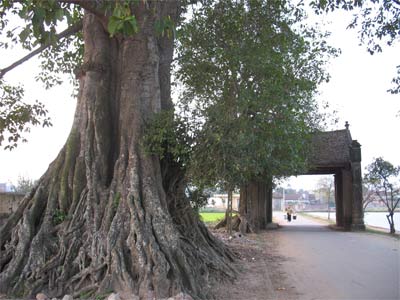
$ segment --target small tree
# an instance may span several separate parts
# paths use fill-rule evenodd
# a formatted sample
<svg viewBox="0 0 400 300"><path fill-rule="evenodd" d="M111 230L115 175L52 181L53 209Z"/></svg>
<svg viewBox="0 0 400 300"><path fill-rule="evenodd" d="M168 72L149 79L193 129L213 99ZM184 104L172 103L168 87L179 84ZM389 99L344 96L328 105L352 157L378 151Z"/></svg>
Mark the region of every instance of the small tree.
<svg viewBox="0 0 400 300"><path fill-rule="evenodd" d="M328 219L330 219L330 200L331 198L334 194L334 182L332 176L324 176L326 177L321 177L318 181L317 186L317 190L320 195L321 196L326 198L327 199L328 207Z"/></svg>
<svg viewBox="0 0 400 300"><path fill-rule="evenodd" d="M27 177L21 176L19 176L18 179L16 187L15 185L12 186L12 190L16 193L26 194L27 193L31 191L35 185L36 182L33 180Z"/></svg>
<svg viewBox="0 0 400 300"><path fill-rule="evenodd" d="M366 168L368 172L365 176L365 181L369 183L374 189L375 194L384 202L388 210L387 220L388 220L390 227L390 233L394 234L395 232L394 220L393 216L396 208L400 201L400 182L399 178L400 170L400 166L395 167L389 162L380 157L376 159Z"/></svg>

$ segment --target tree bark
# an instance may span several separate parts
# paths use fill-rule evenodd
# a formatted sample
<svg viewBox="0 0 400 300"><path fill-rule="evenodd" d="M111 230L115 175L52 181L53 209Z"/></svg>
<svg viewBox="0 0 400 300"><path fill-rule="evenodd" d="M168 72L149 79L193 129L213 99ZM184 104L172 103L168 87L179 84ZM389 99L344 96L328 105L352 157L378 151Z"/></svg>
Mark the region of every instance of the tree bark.
<svg viewBox="0 0 400 300"><path fill-rule="evenodd" d="M230 189L228 191L228 200L227 198L228 206L226 215L227 219L228 234L231 236L232 234L232 207L233 191L234 190Z"/></svg>
<svg viewBox="0 0 400 300"><path fill-rule="evenodd" d="M387 215L387 219L390 227L390 232L391 234L395 234L396 231L395 230L394 218L393 217L394 213L393 211L388 214L390 215Z"/></svg>
<svg viewBox="0 0 400 300"><path fill-rule="evenodd" d="M242 186L240 192L240 201L239 210L241 217L245 217L247 224L253 232L257 232L260 230L265 229L268 222L268 209L273 209L267 205L269 194L269 185L264 182L255 181L251 181L246 185ZM244 227L241 231L247 230Z"/></svg>
<svg viewBox="0 0 400 300"><path fill-rule="evenodd" d="M68 293L81 296L84 292L86 296L108 290L126 292L141 299L154 298L167 298L182 291L196 298L208 298L207 282L212 276L233 278L236 272L229 264L233 259L231 252L210 234L204 225L193 212L184 194L183 173L179 166L169 161L160 162L158 157L146 155L140 145L143 130L151 115L163 109L172 107L170 96L170 71L173 49L173 40L156 36L154 32L155 19L170 15L175 21L178 16L178 4L173 1L155 1L141 4L135 13L140 29L135 36L110 38L103 25L94 15L86 12L83 25L85 48L84 62L79 72L80 86L74 122L66 144L32 192L24 198L20 206L0 230L0 292L16 296L31 296L41 290L53 298Z"/></svg>
<svg viewBox="0 0 400 300"><path fill-rule="evenodd" d="M242 186L240 190L239 215L232 220L229 216L229 205L224 219L215 226L216 229L226 227L230 235L232 230L238 230L243 234L260 231L267 228L267 224L272 222L272 181L268 184L264 182L254 180Z"/></svg>

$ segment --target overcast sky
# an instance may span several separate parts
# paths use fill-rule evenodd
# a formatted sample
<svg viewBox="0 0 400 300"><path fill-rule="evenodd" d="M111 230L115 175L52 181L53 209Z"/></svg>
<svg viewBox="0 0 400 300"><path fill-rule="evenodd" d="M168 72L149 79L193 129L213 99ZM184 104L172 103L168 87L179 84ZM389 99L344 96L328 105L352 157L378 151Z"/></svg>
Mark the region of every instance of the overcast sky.
<svg viewBox="0 0 400 300"><path fill-rule="evenodd" d="M400 47L399 43L389 48L385 48L383 53L372 56L368 54L364 46L359 46L356 31L346 30L349 18L344 13L332 15L333 22L327 28L333 32L330 41L334 46L341 48L342 52L341 56L333 60L329 67L329 71L332 76L330 82L321 86L319 100L327 101L332 109L336 110L339 123L329 129L343 129L345 121L349 121L352 138L358 140L362 144L363 168L374 158L380 156L396 165L400 165L400 141L399 137L400 121L400 95L391 95L385 91L391 87L391 80L395 73L395 66L400 63ZM45 103L54 126L50 128L33 128L31 132L27 137L29 143L21 144L15 150L11 151L0 149L0 182L16 182L19 175L35 179L40 178L54 159L65 142L71 127L73 118L76 100L71 97L72 87L66 82L61 86L45 91L40 83L35 83L34 78L38 71L37 61L33 60L7 74L4 78L9 82L22 82L26 88L26 99L37 99ZM297 188L313 189L317 180L312 176L302 176L285 184ZM0 68L4 68L23 54L15 49L11 51L0 50Z"/></svg>

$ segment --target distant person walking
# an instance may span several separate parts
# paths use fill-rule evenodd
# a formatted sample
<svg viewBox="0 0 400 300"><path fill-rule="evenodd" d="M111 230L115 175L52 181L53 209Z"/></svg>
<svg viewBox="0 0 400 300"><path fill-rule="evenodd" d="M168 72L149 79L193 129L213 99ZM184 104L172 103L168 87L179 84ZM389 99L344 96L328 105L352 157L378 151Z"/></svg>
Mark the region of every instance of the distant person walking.
<svg viewBox="0 0 400 300"><path fill-rule="evenodd" d="M290 206L286 208L287 220L289 222L291 222L293 211L293 210L291 206Z"/></svg>

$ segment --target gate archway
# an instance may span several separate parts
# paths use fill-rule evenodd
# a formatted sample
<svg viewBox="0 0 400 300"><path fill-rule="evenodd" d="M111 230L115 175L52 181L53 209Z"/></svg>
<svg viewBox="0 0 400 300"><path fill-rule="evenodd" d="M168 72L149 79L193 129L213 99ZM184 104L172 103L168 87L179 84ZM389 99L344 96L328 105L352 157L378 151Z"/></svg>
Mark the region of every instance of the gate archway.
<svg viewBox="0 0 400 300"><path fill-rule="evenodd" d="M357 140L353 140L351 136L348 123L346 122L345 129L341 130L322 132L315 133L312 138L312 144L309 162L310 167L306 173L298 175L314 175L333 174L335 179L335 188L336 222L337 226L349 230L365 230L363 211L361 163L361 146ZM240 205L239 209L242 216L246 216L247 220L255 231L267 228L268 224L272 222L272 182L268 184L260 182L252 182L241 189L241 199L246 199L246 201L240 201Z"/></svg>

